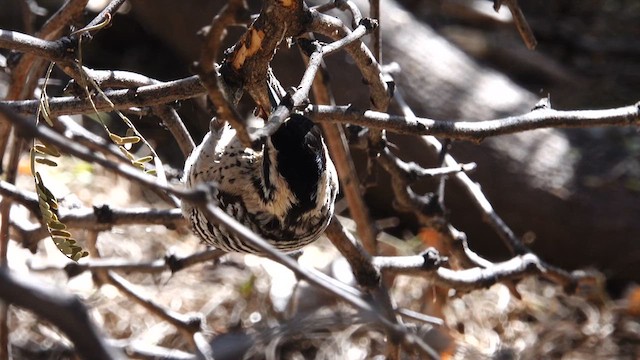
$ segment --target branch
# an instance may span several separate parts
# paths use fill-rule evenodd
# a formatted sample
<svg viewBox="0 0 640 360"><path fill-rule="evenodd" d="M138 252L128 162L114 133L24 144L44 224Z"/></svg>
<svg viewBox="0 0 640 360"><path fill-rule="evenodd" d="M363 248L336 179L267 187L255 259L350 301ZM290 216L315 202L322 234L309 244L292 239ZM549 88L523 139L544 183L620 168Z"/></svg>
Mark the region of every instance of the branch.
<svg viewBox="0 0 640 360"><path fill-rule="evenodd" d="M364 79L364 83L368 85L370 93L370 97L373 109L380 111L386 111L390 101L392 90L392 84L388 83L383 74L380 64L376 61L375 57L367 47L360 41L346 45L345 50L354 61L361 73ZM309 29L314 32L330 38L334 40L338 40L348 35L350 31L341 21L331 16L319 13L315 11L311 11L312 19Z"/></svg>
<svg viewBox="0 0 640 360"><path fill-rule="evenodd" d="M111 0L107 6L93 19L82 29L81 29L73 33L77 33L88 34L90 31L99 30L103 27L99 27L96 29L94 29L96 26L110 22L114 15L118 10L124 4L126 0Z"/></svg>
<svg viewBox="0 0 640 360"><path fill-rule="evenodd" d="M344 48L358 40L372 30L376 25L368 21L364 21L352 32L345 33L345 36L329 44L320 47L318 42L314 42L308 45L314 47L308 61L308 66L304 73L297 90L287 98L283 99L282 103L273 111L264 127L256 131L254 135L259 141L273 134L278 128L289 116L292 109L298 108L303 105L308 98L315 77L320 67L325 56Z"/></svg>
<svg viewBox="0 0 640 360"><path fill-rule="evenodd" d="M4 48L27 53L53 61L65 62L73 59L73 53L67 50L72 49L68 40L64 40L50 41L37 38L20 32L4 30L0 29L0 48Z"/></svg>
<svg viewBox="0 0 640 360"><path fill-rule="evenodd" d="M519 5L517 0L494 0L494 9L497 13L502 6L505 2L510 11L514 20L516 27L524 42L528 49L533 50L537 46L537 41Z"/></svg>
<svg viewBox="0 0 640 360"><path fill-rule="evenodd" d="M544 128L580 128L606 126L627 126L640 124L640 102L634 105L602 110L585 110L563 111L546 108L534 109L531 113L494 120L478 121L464 121L436 120L424 118L394 115L369 110L363 111L344 106L337 107L318 105L308 107L306 113L311 118L316 121L346 123L387 130L396 133L412 135L426 135L439 136L457 140L464 140L479 142L488 137L515 133Z"/></svg>
<svg viewBox="0 0 640 360"><path fill-rule="evenodd" d="M376 239L376 229L371 219L362 195L360 184L343 128L340 124L333 124L325 123L321 125L329 153L336 167L341 186L341 190L349 206L350 213L358 225L357 230L360 239L368 251L373 254L377 252ZM322 59L320 59L315 77L313 78L312 89L315 100L317 104L335 105L335 101L328 85L329 75ZM353 13L354 20L361 17L354 5ZM305 61L309 67L309 56L303 56ZM305 44L301 38L298 44Z"/></svg>
<svg viewBox="0 0 640 360"><path fill-rule="evenodd" d="M24 308L49 321L65 333L68 338L72 341L78 353L82 358L89 359L103 360L123 359L124 357L104 342L102 335L98 332L88 316L86 306L75 296L71 296L56 288L47 287L21 275L17 277L5 269L0 269L0 298L9 303Z"/></svg>
<svg viewBox="0 0 640 360"><path fill-rule="evenodd" d="M537 256L531 253L515 257L509 260L494 264L487 268L477 267L461 270L454 270L440 266L447 261L440 257L436 251L432 249L420 255L385 257L375 257L372 262L382 272L391 272L407 274L423 274L439 285L449 287L461 291L468 291L478 289L487 288L497 283L521 278L527 275L539 275L561 285L567 289L574 289L579 282L592 278L589 274L582 272L571 274L565 271L547 267Z"/></svg>
<svg viewBox="0 0 640 360"><path fill-rule="evenodd" d="M202 49L199 61L195 66L196 71L201 79L208 93L209 98L216 108L216 116L228 122L235 129L239 140L246 147L251 147L252 143L251 139L246 129L246 125L241 116L233 105L229 98L229 94L225 93L222 80L215 63L221 42L227 27L238 22L237 18L248 11L244 0L230 0L213 19L210 26L203 30L205 38L205 45Z"/></svg>
<svg viewBox="0 0 640 360"><path fill-rule="evenodd" d="M198 76L195 75L187 78L129 89L115 90L104 90L105 95L113 102L114 107L107 103L104 98L98 96L93 99L98 111L110 111L114 109L123 110L133 107L142 107L166 104L174 101L188 99L205 94L205 90L201 84ZM95 113L91 103L86 99L74 97L53 97L48 99L52 116ZM39 104L39 100L25 100L23 101L0 101L0 104L20 114L36 114Z"/></svg>
<svg viewBox="0 0 640 360"><path fill-rule="evenodd" d="M93 70L85 67L86 73L101 87L121 88L126 87L137 87L162 83L157 80L134 72L122 71ZM183 122L174 108L168 105L157 105L152 108L152 112L157 116L161 118L163 123L171 133L186 159L195 147L195 143L186 128ZM76 85L76 82L72 80L71 85Z"/></svg>
<svg viewBox="0 0 640 360"><path fill-rule="evenodd" d="M130 262L119 259L88 259L81 262L69 262L62 268L56 265L48 266L30 267L30 270L40 272L52 270L64 270L68 278L74 277L86 271L95 272L110 270L123 272L152 273L157 273L167 271L174 273L198 264L219 259L219 258L227 253L217 249L210 248L184 257L179 257L173 254L167 254L163 259L159 259L148 262Z"/></svg>
<svg viewBox="0 0 640 360"><path fill-rule="evenodd" d="M109 270L106 274L107 281L132 300L142 306L153 314L163 319L188 335L186 338L190 340L193 335L201 330L202 320L201 316L194 314L188 315L184 315L162 307L155 303L155 301L149 297L144 296L138 293L130 282Z"/></svg>
<svg viewBox="0 0 640 360"><path fill-rule="evenodd" d="M180 209L127 208L114 208L107 205L71 209L63 208L59 208L59 217L61 221L71 227L95 230L107 230L114 226L121 225L143 224L152 225L162 225L174 229L180 227L185 226L186 221L182 216ZM0 180L0 194L5 199L9 199L26 207L36 216L40 216L37 194L21 190L14 185L5 181Z"/></svg>
<svg viewBox="0 0 640 360"><path fill-rule="evenodd" d="M270 63L278 47L283 39L300 34L303 30L303 25L305 18L304 14L306 6L302 0L279 1L275 0L267 0L262 2L262 8L258 17L230 50L222 63L220 71L226 84L230 87L232 92L246 91L252 98L258 107L268 114L271 109L271 103L267 86L267 75L270 68Z"/></svg>
<svg viewBox="0 0 640 360"><path fill-rule="evenodd" d="M113 347L121 349L128 357L135 359L151 359L174 360L203 360L198 358L193 354L189 353L173 348L167 348L153 345L139 341L133 341L119 339L115 340L110 340L109 342Z"/></svg>

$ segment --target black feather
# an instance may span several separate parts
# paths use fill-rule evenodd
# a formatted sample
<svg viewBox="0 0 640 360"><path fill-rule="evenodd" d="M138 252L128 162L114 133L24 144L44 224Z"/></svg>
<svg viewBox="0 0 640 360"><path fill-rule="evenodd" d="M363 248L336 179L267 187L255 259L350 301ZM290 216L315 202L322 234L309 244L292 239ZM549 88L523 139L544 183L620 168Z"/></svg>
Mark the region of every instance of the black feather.
<svg viewBox="0 0 640 360"><path fill-rule="evenodd" d="M298 200L298 204L291 215L292 218L315 207L318 184L325 169L325 155L323 149L320 130L312 121L301 115L293 114L288 121L279 128L271 138L272 143L277 152L277 169L287 182L291 190Z"/></svg>

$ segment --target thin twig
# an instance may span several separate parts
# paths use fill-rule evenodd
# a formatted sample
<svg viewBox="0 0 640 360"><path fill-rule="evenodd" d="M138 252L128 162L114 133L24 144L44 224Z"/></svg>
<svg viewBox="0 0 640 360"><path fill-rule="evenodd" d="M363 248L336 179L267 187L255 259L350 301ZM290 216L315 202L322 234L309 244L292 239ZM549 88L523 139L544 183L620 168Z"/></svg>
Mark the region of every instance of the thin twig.
<svg viewBox="0 0 640 360"><path fill-rule="evenodd" d="M380 111L386 111L390 101L391 97L389 85L386 80L381 67L371 52L360 40L347 45L344 49L354 61L361 73L370 91L370 97L373 109ZM351 32L341 21L333 17L313 11L311 11L312 21L309 26L309 30L328 37L334 40L338 40L343 38ZM376 27L371 24L370 27Z"/></svg>
<svg viewBox="0 0 640 360"><path fill-rule="evenodd" d="M293 109L298 108L303 105L307 99L317 73L321 66L324 57L343 48L346 48L350 44L355 42L368 33L371 29L364 25L360 25L352 32L346 33L344 37L329 44L320 47L318 43L313 43L316 47L309 58L308 65L297 89L290 97L281 103L271 114L264 127L255 132L254 137L259 141L273 134L288 117Z"/></svg>
<svg viewBox="0 0 640 360"><path fill-rule="evenodd" d="M119 349L131 358L138 359L146 359L151 360L151 359L174 360L200 360L193 354L173 348L168 348L157 346L139 341L134 341L119 339L109 339L108 341L111 346Z"/></svg>
<svg viewBox="0 0 640 360"><path fill-rule="evenodd" d="M201 330L202 320L201 316L195 314L185 315L164 308L159 305L152 299L141 294L134 288L132 284L122 277L111 271L106 272L107 281L114 286L129 298L143 307L153 314L161 318L174 326L184 334L186 339L191 342L193 335Z"/></svg>
<svg viewBox="0 0 640 360"><path fill-rule="evenodd" d="M500 9L502 4L506 3L507 6L511 13L513 17L516 28L518 31L528 49L533 50L537 46L537 41L519 5L517 0L494 0L494 9L496 12Z"/></svg>
<svg viewBox="0 0 640 360"><path fill-rule="evenodd" d="M118 10L127 0L111 0L107 6L82 29L75 32L80 33L86 34L88 29L92 29L101 24L111 21L114 15Z"/></svg>
<svg viewBox="0 0 640 360"><path fill-rule="evenodd" d="M497 283L518 279L530 274L537 274L565 287L570 288L584 278L591 275L580 273L572 274L549 267L535 255L531 253L518 256L503 262L494 263L488 268L478 267L460 270L453 270L440 265L445 261L432 251L422 255L382 257L373 257L373 263L381 271L417 275L422 274L439 285L449 287L461 291L468 291L478 289L487 288Z"/></svg>
<svg viewBox="0 0 640 360"><path fill-rule="evenodd" d="M328 149L330 154L335 165L342 188L342 192L347 200L351 215L356 222L359 237L364 244L366 250L372 254L376 254L376 230L364 202L360 184L342 126L338 124L321 123ZM319 104L336 105L328 85L328 74L322 58L318 65L318 69L312 83L312 89L316 103ZM304 59L308 64L309 58L305 56Z"/></svg>
<svg viewBox="0 0 640 360"><path fill-rule="evenodd" d="M87 271L95 272L104 271L116 271L129 273L133 272L138 273L148 273L153 274L168 271L175 273L192 266L206 262L213 261L223 256L226 252L216 249L211 248L182 257L170 253L163 258L147 262L132 262L120 259L110 259L106 258L96 259L88 259L81 262L69 262L63 267L55 265L30 266L30 270L37 272L44 272L54 270L64 270L69 278L76 276Z"/></svg>

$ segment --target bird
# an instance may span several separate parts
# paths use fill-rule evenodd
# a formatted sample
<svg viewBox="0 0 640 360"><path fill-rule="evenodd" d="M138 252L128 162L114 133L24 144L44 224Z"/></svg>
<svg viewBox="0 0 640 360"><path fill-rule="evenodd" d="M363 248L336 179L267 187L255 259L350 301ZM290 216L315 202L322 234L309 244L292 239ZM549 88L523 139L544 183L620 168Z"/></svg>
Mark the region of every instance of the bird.
<svg viewBox="0 0 640 360"><path fill-rule="evenodd" d="M318 239L328 225L334 213L335 201L339 188L336 169L329 155L319 127L302 114L293 113L257 150L243 146L232 127L228 124L217 130L212 128L185 161L183 180L187 188L193 188L203 183L214 183L214 197L221 209L260 236L276 248L287 253L296 251ZM181 205L183 215L188 219L195 234L207 244L228 252L255 253L261 252L209 219L205 213L184 200Z"/></svg>

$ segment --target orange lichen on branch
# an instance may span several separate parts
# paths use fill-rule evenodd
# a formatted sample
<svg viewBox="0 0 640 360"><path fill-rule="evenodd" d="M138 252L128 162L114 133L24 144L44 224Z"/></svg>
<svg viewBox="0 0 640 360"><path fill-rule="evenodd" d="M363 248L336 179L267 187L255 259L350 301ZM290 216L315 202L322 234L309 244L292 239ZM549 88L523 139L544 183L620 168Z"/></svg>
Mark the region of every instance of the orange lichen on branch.
<svg viewBox="0 0 640 360"><path fill-rule="evenodd" d="M283 7L291 7L295 5L296 3L296 1L292 0L281 0L280 3Z"/></svg>
<svg viewBox="0 0 640 360"><path fill-rule="evenodd" d="M265 38L265 32L261 30L256 29L252 27L243 35L243 39L241 39L240 44L238 51L234 52L233 57L231 62L234 69L237 70L241 69L246 59L251 57L257 53L261 48L263 39Z"/></svg>

